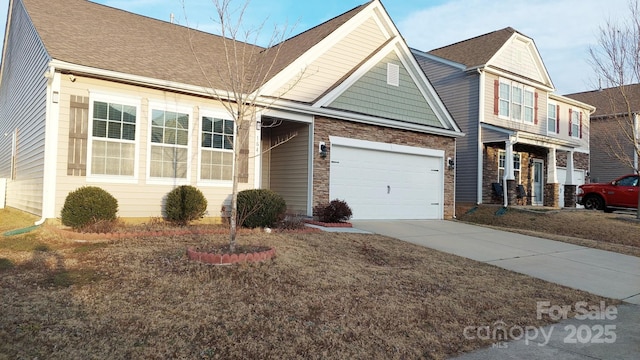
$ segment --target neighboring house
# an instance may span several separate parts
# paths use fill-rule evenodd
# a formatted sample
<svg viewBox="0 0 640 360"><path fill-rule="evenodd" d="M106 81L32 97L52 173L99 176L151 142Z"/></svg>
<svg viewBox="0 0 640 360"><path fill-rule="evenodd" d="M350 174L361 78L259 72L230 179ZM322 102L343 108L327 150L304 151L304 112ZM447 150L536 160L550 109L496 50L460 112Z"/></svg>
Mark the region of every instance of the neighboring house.
<svg viewBox="0 0 640 360"><path fill-rule="evenodd" d="M221 37L82 0L11 0L0 72L0 134L8 134L0 139L0 178L5 179L6 205L42 216L41 221L58 217L67 193L87 184L102 187L118 198L120 218L143 218L161 216L163 198L174 187L183 183L197 186L207 197L209 217L222 217L221 209L230 202L233 153L231 117L209 94L221 90L215 74L226 65ZM373 0L283 42L272 75L260 90L267 100L285 94L257 119L263 124L281 123L280 127L252 127L248 148L238 149L243 155L239 171L241 189L270 188L284 196L290 212L311 216L313 205L337 198L346 200L353 209L354 218L440 219L454 216L454 171L448 167L448 159L455 159L456 139L463 136L379 1ZM297 133L293 139L270 150L271 145L289 134Z"/></svg>
<svg viewBox="0 0 640 360"><path fill-rule="evenodd" d="M458 140L456 164L456 202L463 203L525 204L551 206L575 206L574 197L576 186L583 183L589 166L589 117L594 108L582 102L554 94L554 86L533 40L511 28L506 28L427 52L413 50L414 55L466 136ZM507 197L502 196L507 188ZM565 191L568 195L565 202Z"/></svg>
<svg viewBox="0 0 640 360"><path fill-rule="evenodd" d="M640 143L640 122L638 118L640 113L640 83L623 86L565 95L567 97L594 105L597 109L591 117L591 134L590 141L591 149L590 153L591 159L590 178L591 182L609 182L621 176L637 172L639 164L638 154L633 145L633 131L635 126L636 143ZM628 98L628 103L623 99Z"/></svg>

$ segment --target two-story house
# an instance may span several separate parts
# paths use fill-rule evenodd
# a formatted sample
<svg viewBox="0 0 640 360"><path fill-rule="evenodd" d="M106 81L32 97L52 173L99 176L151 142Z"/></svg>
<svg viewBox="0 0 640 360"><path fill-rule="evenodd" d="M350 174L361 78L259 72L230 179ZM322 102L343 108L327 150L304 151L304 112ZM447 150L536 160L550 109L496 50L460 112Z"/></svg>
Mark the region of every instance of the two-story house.
<svg viewBox="0 0 640 360"><path fill-rule="evenodd" d="M597 111L591 116L590 156L591 156L590 178L591 182L609 182L619 177L636 172L640 165L638 151L633 145L640 143L640 84L632 84L619 87L614 87L564 95L567 97L594 105Z"/></svg>
<svg viewBox="0 0 640 360"><path fill-rule="evenodd" d="M533 40L510 27L427 52L413 50L414 55L466 136L457 141L456 174L456 198L459 203L482 203L543 205L552 207L575 206L574 198L577 184L583 184L589 165L589 117L595 108L582 102L555 94L555 88Z"/></svg>
<svg viewBox="0 0 640 360"><path fill-rule="evenodd" d="M356 218L440 219L454 216L454 173L447 160L455 158L455 139L463 136L379 0L370 1L269 48L241 42L235 43L237 52L226 52L230 39L83 0L11 0L0 69L0 135L0 167L0 204L42 216L38 223L58 217L68 193L84 185L103 187L118 200L120 218L162 217L163 198L177 185L196 185L207 197L209 218L220 219L222 208L230 202L235 168L241 189L268 188L282 194L291 213L311 215L313 206L337 198L347 200ZM259 71L261 67L245 61L255 55L270 71L250 90L258 95L258 109L248 130L249 140L240 146L233 115L222 102L235 100L231 97L218 100L211 94L232 94L233 88L225 78L234 77L236 66ZM295 135L278 147L279 140ZM234 151L241 155L234 165Z"/></svg>

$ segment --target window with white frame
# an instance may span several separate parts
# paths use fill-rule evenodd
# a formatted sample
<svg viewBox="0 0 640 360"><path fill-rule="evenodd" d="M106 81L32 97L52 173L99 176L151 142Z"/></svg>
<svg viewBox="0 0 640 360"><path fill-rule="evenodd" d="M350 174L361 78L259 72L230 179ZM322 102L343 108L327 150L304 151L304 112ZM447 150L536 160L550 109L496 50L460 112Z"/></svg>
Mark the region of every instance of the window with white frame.
<svg viewBox="0 0 640 360"><path fill-rule="evenodd" d="M556 104L552 103L548 103L547 116L547 132L556 134L558 132L557 125L557 108Z"/></svg>
<svg viewBox="0 0 640 360"><path fill-rule="evenodd" d="M575 109L574 109L571 114L571 136L576 138L580 138L580 111Z"/></svg>
<svg viewBox="0 0 640 360"><path fill-rule="evenodd" d="M498 94L498 115L504 118L508 118L515 121L523 121L531 124L535 123L535 92L533 88L529 88L519 83L505 80L500 80Z"/></svg>
<svg viewBox="0 0 640 360"><path fill-rule="evenodd" d="M524 91L524 98L523 117L524 121L528 123L534 123L535 119L534 120L535 112L535 96L534 92L529 89L525 88Z"/></svg>
<svg viewBox="0 0 640 360"><path fill-rule="evenodd" d="M234 138L234 121L232 120L206 116L203 115L201 127L201 145L200 149L201 155L200 162L200 179L205 180L215 180L228 181L232 180L233 172L233 164L234 154L233 150Z"/></svg>
<svg viewBox="0 0 640 360"><path fill-rule="evenodd" d="M135 176L136 156L136 139L137 113L137 106L130 104L124 104L117 101L106 101L94 100L92 104L91 135L91 160L90 175L120 176L131 177Z"/></svg>
<svg viewBox="0 0 640 360"><path fill-rule="evenodd" d="M503 117L510 117L511 90L510 83L506 83L501 81L499 85L499 115Z"/></svg>
<svg viewBox="0 0 640 360"><path fill-rule="evenodd" d="M505 166L506 150L499 150L498 167L498 182L502 182L505 172ZM521 153L513 153L513 158L514 174L515 180L521 183Z"/></svg>
<svg viewBox="0 0 640 360"><path fill-rule="evenodd" d="M156 109L151 109L150 151L149 176L156 178L163 178L186 179L188 170L188 151L189 129L189 114L181 112Z"/></svg>

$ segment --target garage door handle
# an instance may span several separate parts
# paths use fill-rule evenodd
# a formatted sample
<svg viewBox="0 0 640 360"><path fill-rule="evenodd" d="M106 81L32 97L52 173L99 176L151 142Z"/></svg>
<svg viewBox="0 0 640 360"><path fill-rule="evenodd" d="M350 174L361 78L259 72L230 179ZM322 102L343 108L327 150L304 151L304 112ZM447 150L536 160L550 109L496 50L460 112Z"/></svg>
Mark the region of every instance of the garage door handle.
<svg viewBox="0 0 640 360"><path fill-rule="evenodd" d="M387 194L390 194L391 188L388 184L387 189Z"/></svg>

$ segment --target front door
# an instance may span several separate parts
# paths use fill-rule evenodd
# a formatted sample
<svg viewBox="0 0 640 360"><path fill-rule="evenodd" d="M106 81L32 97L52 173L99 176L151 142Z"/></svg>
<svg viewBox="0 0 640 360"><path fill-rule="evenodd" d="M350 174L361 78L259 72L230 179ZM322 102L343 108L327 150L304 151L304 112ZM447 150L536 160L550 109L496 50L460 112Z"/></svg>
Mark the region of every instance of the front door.
<svg viewBox="0 0 640 360"><path fill-rule="evenodd" d="M543 183L543 161L539 159L534 159L532 172L533 170L532 179L533 177L532 188L532 205L543 205L544 201L543 194L544 181Z"/></svg>

